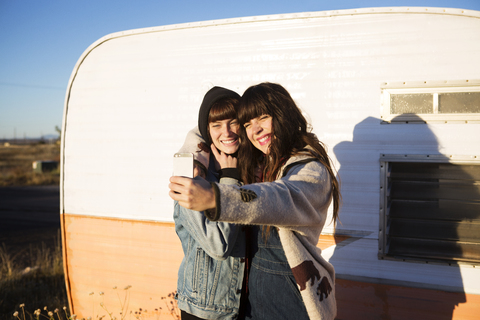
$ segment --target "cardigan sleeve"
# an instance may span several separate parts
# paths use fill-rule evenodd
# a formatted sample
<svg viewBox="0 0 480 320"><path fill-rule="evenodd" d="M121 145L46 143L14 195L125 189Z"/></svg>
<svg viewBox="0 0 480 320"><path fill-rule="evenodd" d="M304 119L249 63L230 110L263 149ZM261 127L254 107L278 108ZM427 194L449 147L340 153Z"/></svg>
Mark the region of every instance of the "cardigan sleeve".
<svg viewBox="0 0 480 320"><path fill-rule="evenodd" d="M256 183L240 187L228 185L215 184L213 188L216 196L217 206L216 210L211 210L206 214L210 219L221 221L244 224L270 225L292 229L308 226L323 226L325 222L328 208L331 202L331 179L325 167L317 161L313 161L306 163L299 163L291 167L286 176L273 182Z"/></svg>

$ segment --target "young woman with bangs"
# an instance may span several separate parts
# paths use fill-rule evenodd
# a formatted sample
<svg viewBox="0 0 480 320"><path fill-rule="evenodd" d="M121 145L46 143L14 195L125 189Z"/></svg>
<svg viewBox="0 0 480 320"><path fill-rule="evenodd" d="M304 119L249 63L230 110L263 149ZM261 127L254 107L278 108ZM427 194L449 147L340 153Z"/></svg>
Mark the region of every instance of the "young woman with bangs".
<svg viewBox="0 0 480 320"><path fill-rule="evenodd" d="M210 221L200 212L189 210L179 205L176 200L174 207L175 229L181 241L184 254L184 258L179 268L176 299L183 319L237 319L239 315L241 292L244 273L245 241L244 233L240 226L227 223ZM236 155L239 145L238 131L239 127L236 117L236 109L239 103L240 97L236 92L220 87L214 87L206 93L200 107L197 128L189 132L184 145L179 152L194 152L195 164L195 174L203 177L208 181L223 184L241 185L236 167L237 161Z"/></svg>
<svg viewBox="0 0 480 320"><path fill-rule="evenodd" d="M334 319L336 312L334 267L322 257L320 249L316 247L321 232L327 219L328 206L333 202L333 224L337 220L341 198L338 182L324 146L308 128L307 122L288 92L280 84L262 83L246 89L237 112L240 124L240 146L238 156L239 167L244 186L225 185L208 182L200 178L193 179L172 177L169 184L171 197L177 200L181 206L203 212L209 220L259 226L254 232L254 240L251 248L251 265L248 282L248 293L247 318L256 319ZM176 196L174 190L188 193L189 197Z"/></svg>

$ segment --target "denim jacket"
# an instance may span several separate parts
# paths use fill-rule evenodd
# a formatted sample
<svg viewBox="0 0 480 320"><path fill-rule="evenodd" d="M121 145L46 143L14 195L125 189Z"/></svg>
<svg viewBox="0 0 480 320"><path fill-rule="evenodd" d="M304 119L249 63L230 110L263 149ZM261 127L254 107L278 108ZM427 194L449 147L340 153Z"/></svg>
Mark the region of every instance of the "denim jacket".
<svg viewBox="0 0 480 320"><path fill-rule="evenodd" d="M176 296L179 309L203 319L234 319L238 317L242 285L244 273L245 236L241 226L228 223L208 221L203 212L194 211L184 208L175 201L174 210L175 230L181 241L184 253L184 257L179 269ZM237 180L230 178L222 178L219 183L226 184L238 184ZM207 180L212 181L218 180L208 170Z"/></svg>

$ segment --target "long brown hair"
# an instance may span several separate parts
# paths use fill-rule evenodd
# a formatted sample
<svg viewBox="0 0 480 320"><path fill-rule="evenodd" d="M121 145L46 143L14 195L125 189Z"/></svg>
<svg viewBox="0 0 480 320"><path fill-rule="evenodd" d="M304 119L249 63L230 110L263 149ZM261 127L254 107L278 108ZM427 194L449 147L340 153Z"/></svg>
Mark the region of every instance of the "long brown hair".
<svg viewBox="0 0 480 320"><path fill-rule="evenodd" d="M286 160L296 154L307 152L324 166L330 175L333 201L333 220L335 225L337 220L341 201L340 186L325 147L310 130L306 120L286 89L279 84L269 83L262 83L249 87L243 94L237 114L239 120L241 144L238 155L238 165L243 182L247 184L255 182L255 168L263 165L263 181L274 181ZM272 116L272 138L268 153L266 156L259 150L253 146L248 139L244 124L264 114ZM308 145L312 149L305 149Z"/></svg>

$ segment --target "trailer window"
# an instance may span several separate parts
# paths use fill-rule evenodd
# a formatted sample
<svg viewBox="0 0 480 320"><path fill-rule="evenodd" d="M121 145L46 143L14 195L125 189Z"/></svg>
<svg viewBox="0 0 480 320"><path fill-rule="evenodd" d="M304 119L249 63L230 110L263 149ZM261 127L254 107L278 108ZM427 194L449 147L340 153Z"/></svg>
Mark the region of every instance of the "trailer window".
<svg viewBox="0 0 480 320"><path fill-rule="evenodd" d="M429 122L457 122L467 123L471 122L480 123L480 80L466 82L454 81L439 83L426 82L418 83L385 83L382 87L382 113L381 117L384 123L416 121Z"/></svg>
<svg viewBox="0 0 480 320"><path fill-rule="evenodd" d="M433 103L432 94L421 94L390 94L390 113L395 114L416 113L425 114L429 114L433 113Z"/></svg>
<svg viewBox="0 0 480 320"><path fill-rule="evenodd" d="M379 242L379 258L386 259L418 260L439 262L480 264L480 161L473 157L454 162L442 156L394 155L383 155L381 159L381 188Z"/></svg>
<svg viewBox="0 0 480 320"><path fill-rule="evenodd" d="M480 113L480 92L456 92L454 93L444 93L438 94L438 113Z"/></svg>

